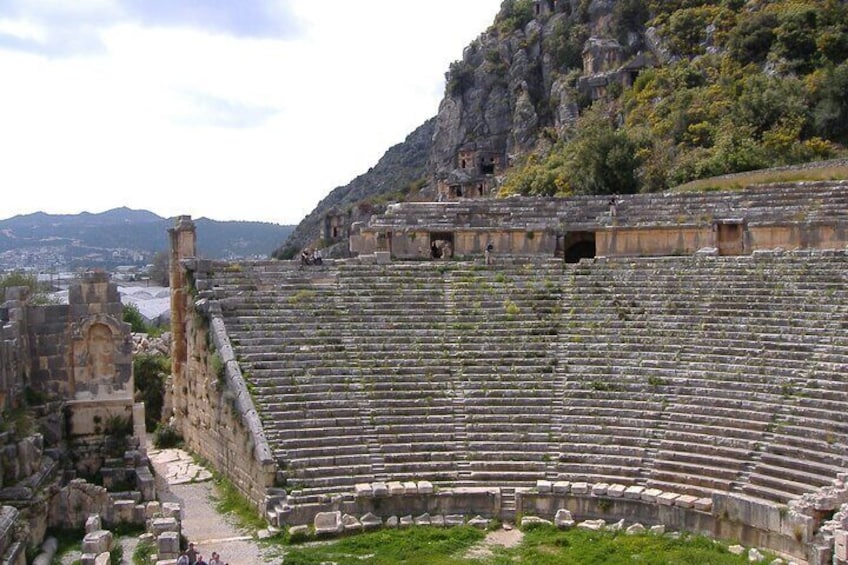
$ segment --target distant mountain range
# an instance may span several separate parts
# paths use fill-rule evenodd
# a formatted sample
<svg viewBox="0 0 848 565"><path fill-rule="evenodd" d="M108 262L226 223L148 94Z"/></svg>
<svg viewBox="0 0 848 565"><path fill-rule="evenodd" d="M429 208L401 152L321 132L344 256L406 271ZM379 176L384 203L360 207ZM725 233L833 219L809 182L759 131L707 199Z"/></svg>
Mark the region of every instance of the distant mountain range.
<svg viewBox="0 0 848 565"><path fill-rule="evenodd" d="M93 214L88 212L72 215L54 215L41 212L0 220L0 269L57 269L98 268L111 269L120 265L142 265L148 263L156 253L166 251L169 245L167 230L174 225L174 219L161 217L149 211L118 208L101 213ZM201 218L196 220L199 256L212 259L261 257L266 259L289 235L295 227L264 222L220 221Z"/></svg>

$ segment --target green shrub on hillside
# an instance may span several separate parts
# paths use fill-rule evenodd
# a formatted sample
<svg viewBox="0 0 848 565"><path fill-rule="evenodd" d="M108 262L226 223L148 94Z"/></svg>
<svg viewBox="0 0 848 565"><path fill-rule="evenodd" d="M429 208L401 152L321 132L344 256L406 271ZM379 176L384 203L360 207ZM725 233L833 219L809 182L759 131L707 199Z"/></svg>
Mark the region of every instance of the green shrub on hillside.
<svg viewBox="0 0 848 565"><path fill-rule="evenodd" d="M665 190L677 185L709 176L832 158L846 153L841 144L848 143L848 72L848 4L818 0L802 3L786 0L762 3L731 1L676 0L669 2L626 0L615 7L614 33L652 25L679 59L641 72L632 87L617 95L617 85L608 85L608 97L583 110L574 133L545 146L539 153L518 159L502 185L501 194L554 195ZM545 51L572 64L575 58L569 25L562 23L545 40Z"/></svg>
<svg viewBox="0 0 848 565"><path fill-rule="evenodd" d="M501 5L500 10L495 20L495 26L497 30L504 34L509 34L517 30L523 29L534 17L534 4L532 0L504 0Z"/></svg>

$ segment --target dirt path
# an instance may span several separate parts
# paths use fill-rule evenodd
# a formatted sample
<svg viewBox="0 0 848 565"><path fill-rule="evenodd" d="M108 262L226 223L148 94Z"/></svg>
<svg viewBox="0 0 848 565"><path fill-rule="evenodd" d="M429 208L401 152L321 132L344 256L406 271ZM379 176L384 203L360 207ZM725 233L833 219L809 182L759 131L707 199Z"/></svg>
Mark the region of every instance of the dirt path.
<svg viewBox="0 0 848 565"><path fill-rule="evenodd" d="M494 556L493 548L498 547L510 548L518 546L523 539L523 533L519 530L511 526L505 526L504 528L490 532L483 541L469 549L464 557L467 559L485 559Z"/></svg>
<svg viewBox="0 0 848 565"><path fill-rule="evenodd" d="M187 454L179 450L150 450L149 454L156 473L157 491L162 502L180 502L183 508L182 533L190 542L194 542L197 550L207 561L214 550L221 555L221 560L232 565L262 565L280 563L281 559L259 546L251 536L240 530L226 517L221 515L215 510L213 501L214 489L209 473L195 465Z"/></svg>

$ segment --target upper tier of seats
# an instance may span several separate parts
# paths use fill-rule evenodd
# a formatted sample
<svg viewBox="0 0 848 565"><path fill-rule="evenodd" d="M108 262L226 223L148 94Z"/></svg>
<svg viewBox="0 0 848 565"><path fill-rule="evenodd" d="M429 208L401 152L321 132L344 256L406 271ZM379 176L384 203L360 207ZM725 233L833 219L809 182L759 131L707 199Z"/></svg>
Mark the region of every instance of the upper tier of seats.
<svg viewBox="0 0 848 565"><path fill-rule="evenodd" d="M617 226L651 227L687 225L710 225L714 220L743 219L750 225L783 224L790 222L845 222L848 218L848 181L819 181L753 186L743 190L719 192L676 192L621 195L615 196L615 222ZM610 196L594 195L563 198L522 198L464 200L445 202L410 202L390 206L386 213L372 218L367 228L377 231L399 231L420 229L431 231L454 231L458 229L488 229L529 230L565 226L572 230L611 224Z"/></svg>
<svg viewBox="0 0 848 565"><path fill-rule="evenodd" d="M354 262L314 267L272 262L249 264L208 275L207 283L221 302L228 331L277 459L285 462L289 484L310 494L351 490L354 484L378 480L429 480L437 484L531 486L540 478L644 485L700 496L727 489L782 503L829 483L848 461L848 338L845 327L848 319L848 257L842 252L798 252L737 257L683 257L593 260L574 265L536 259L505 261L495 266L448 262L367 265Z"/></svg>

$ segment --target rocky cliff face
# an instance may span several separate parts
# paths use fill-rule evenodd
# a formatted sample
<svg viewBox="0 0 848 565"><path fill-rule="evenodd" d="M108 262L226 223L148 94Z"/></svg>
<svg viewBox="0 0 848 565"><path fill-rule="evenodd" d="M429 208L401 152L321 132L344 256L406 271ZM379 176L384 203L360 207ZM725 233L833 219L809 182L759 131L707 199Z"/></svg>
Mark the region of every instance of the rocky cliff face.
<svg viewBox="0 0 848 565"><path fill-rule="evenodd" d="M462 149L502 153L508 162L535 149L537 145L565 135L577 116L578 108L593 98L589 76L606 85L616 81L621 68L647 45L639 31L644 16L625 13L627 3L610 0L586 0L518 2L505 2L493 25L466 48L461 59L453 64L448 74L446 94L439 109L429 167L437 175L443 175L457 167L457 156Z"/></svg>
<svg viewBox="0 0 848 565"><path fill-rule="evenodd" d="M303 248L316 245L327 248L332 247L330 256L345 256L347 248L346 230L353 223L366 220L373 214L382 210L386 202L417 197L427 178L427 158L431 149L434 126L434 119L430 119L409 135L405 141L390 148L376 165L347 185L336 188L302 221L283 245L274 252L274 258L285 259L297 256ZM345 227L333 238L331 228L327 225L328 216L339 219Z"/></svg>
<svg viewBox="0 0 848 565"><path fill-rule="evenodd" d="M513 159L565 135L577 117L579 106L592 98L592 88L583 73L584 59L592 68L590 73L602 87L613 81L608 75L615 72L644 47L642 36L637 32L644 18L626 12L627 3L608 0L506 0L492 25L465 49L461 59L452 64L448 73L446 91L436 117L411 134L405 142L390 149L377 165L347 186L337 188L304 219L290 238L274 255L279 258L291 258L304 247L326 239L324 226L328 215L346 215L347 224L366 219L375 210L373 204L390 197L400 200L435 198L438 184L469 177L461 155L478 160L482 154L497 164L495 173L501 173ZM408 185L417 181L414 191ZM589 40L597 36L605 40Z"/></svg>

